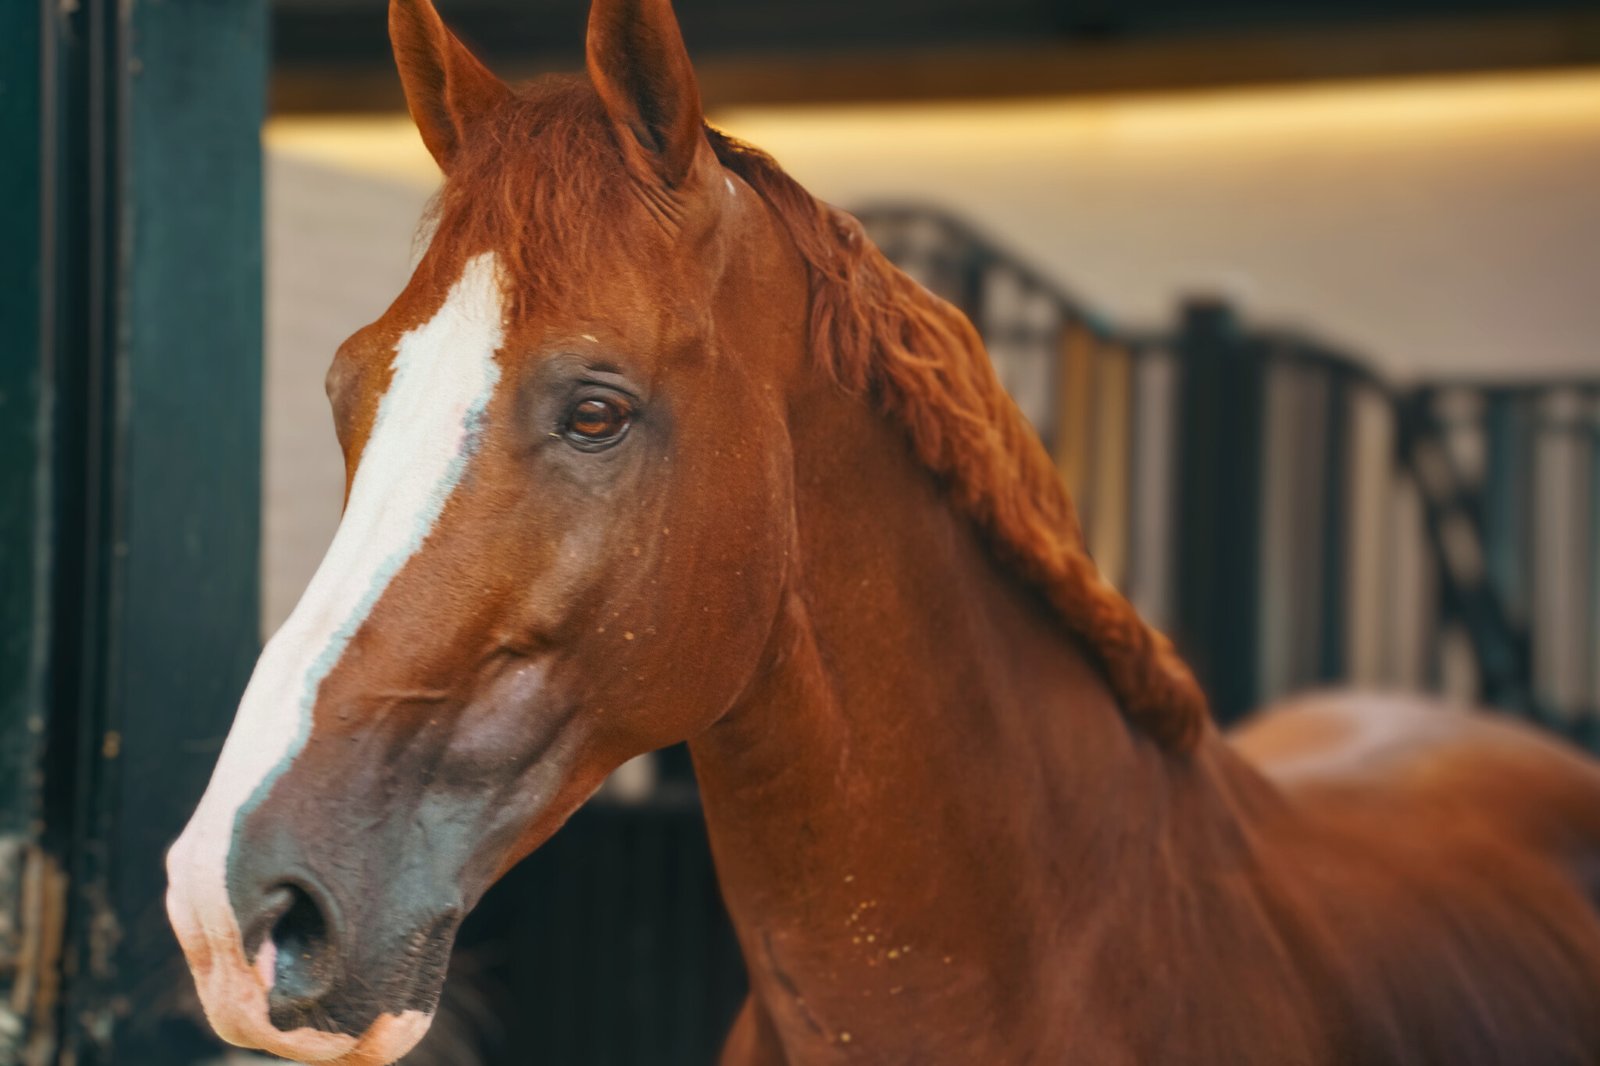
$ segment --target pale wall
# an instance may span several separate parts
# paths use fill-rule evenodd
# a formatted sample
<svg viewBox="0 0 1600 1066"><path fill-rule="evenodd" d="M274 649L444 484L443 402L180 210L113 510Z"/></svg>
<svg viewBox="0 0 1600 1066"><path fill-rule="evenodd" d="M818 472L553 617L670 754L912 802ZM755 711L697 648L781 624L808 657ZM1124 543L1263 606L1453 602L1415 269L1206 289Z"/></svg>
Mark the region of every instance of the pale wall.
<svg viewBox="0 0 1600 1066"><path fill-rule="evenodd" d="M841 205L906 198L952 207L1116 317L1151 325L1168 319L1178 293L1211 291L1234 295L1257 316L1306 326L1367 350L1392 373L1600 373L1600 72L1579 76L1509 78L1155 99L938 109L739 113L723 116L730 128L772 151L811 189Z"/></svg>

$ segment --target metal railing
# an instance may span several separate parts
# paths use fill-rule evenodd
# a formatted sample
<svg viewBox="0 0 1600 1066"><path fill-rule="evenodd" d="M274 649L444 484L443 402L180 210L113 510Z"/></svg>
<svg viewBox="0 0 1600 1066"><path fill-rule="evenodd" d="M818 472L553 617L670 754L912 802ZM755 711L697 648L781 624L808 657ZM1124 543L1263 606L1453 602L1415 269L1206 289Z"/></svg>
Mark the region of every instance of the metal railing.
<svg viewBox="0 0 1600 1066"><path fill-rule="evenodd" d="M985 337L1001 377L1050 449L1080 508L1089 545L1101 568L1155 622L1173 633L1196 666L1224 722L1294 689L1327 683L1433 690L1517 711L1586 743L1600 741L1600 380L1514 384L1431 382L1400 390L1384 380L1364 357L1295 333L1253 328L1226 302L1192 301L1171 331L1153 335L1122 332L1052 280L941 211L895 205L860 213L870 233L898 264L968 313Z"/></svg>

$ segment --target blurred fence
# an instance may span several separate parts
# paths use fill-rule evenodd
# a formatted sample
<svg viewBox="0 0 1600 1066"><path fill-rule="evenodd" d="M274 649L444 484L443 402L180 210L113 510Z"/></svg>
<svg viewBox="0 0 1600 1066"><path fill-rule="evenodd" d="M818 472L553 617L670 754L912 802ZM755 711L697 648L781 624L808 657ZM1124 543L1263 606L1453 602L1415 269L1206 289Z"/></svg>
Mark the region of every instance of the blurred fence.
<svg viewBox="0 0 1600 1066"><path fill-rule="evenodd" d="M1490 703L1524 711L1543 724L1600 748L1600 381L1484 386L1434 383L1405 396L1408 463L1424 498L1435 559L1443 577L1435 640L1465 639L1473 649L1479 693Z"/></svg>
<svg viewBox="0 0 1600 1066"><path fill-rule="evenodd" d="M1101 568L1154 622L1173 633L1199 671L1224 722L1285 693L1326 682L1433 690L1522 713L1591 745L1600 739L1600 381L1503 385L1438 382L1397 390L1373 373L1361 358L1300 335L1249 328L1225 302L1191 302L1174 332L1159 337L1118 334L1072 296L947 215L921 209L879 208L861 213L869 231L892 259L969 314L987 339L1000 376L1045 439L1079 505L1088 542Z"/></svg>

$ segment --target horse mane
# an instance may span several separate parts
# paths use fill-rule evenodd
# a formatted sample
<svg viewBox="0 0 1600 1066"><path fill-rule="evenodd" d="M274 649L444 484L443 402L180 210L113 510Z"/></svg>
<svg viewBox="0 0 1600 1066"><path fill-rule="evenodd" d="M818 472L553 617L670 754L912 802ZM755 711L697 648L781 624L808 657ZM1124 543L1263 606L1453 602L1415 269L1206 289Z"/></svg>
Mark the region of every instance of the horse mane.
<svg viewBox="0 0 1600 1066"><path fill-rule="evenodd" d="M810 270L810 343L825 372L850 393L870 397L905 428L914 451L981 531L999 559L1036 587L1100 665L1127 718L1165 747L1191 749L1209 721L1204 695L1175 651L1100 574L1086 550L1070 495L1038 438L1001 385L976 330L965 316L892 265L868 239L856 219L813 198L766 153L707 126L707 135L718 159L768 203ZM461 251L494 247L501 256L513 315L530 301L557 300L585 268L626 254L640 206L620 175L623 161L602 106L587 78L551 74L524 87L462 144L432 210L433 244ZM418 272L442 270L453 256L426 257ZM529 180L532 174L560 174L563 180ZM432 284L447 287L452 278L436 277Z"/></svg>
<svg viewBox="0 0 1600 1066"><path fill-rule="evenodd" d="M1097 659L1126 716L1167 749L1192 749L1210 720L1205 698L1189 669L1172 647L1101 574L1088 554L1069 492L1039 440L999 381L978 332L965 315L896 268L867 237L856 219L814 198L765 153L708 126L707 133L721 163L748 183L771 207L810 270L811 282L810 344L826 372L846 391L871 397L905 428L917 458L944 481L956 503L973 519L999 557L1040 590L1063 621Z"/></svg>

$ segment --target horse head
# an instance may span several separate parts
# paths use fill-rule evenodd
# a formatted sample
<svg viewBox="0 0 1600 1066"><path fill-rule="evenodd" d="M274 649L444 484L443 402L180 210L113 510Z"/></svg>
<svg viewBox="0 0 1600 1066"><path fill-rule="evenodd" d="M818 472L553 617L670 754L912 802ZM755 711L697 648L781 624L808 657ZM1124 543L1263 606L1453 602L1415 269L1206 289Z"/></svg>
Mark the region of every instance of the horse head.
<svg viewBox="0 0 1600 1066"><path fill-rule="evenodd" d="M394 0L390 30L411 113L445 176L430 244L407 288L380 319L352 336L335 355L326 386L348 472L344 516L325 558L293 614L262 652L204 799L169 856L169 911L213 1025L225 1039L305 1062L390 1063L426 1031L458 923L495 879L548 838L624 760L696 735L732 706L760 664L780 601L793 532L785 401L803 357L808 315L806 271L751 188L721 164L704 125L698 89L668 0L595 0L588 31L587 77L547 79L518 90L499 82L445 27L428 0Z"/></svg>

